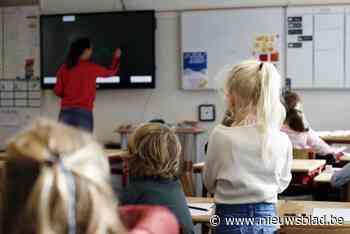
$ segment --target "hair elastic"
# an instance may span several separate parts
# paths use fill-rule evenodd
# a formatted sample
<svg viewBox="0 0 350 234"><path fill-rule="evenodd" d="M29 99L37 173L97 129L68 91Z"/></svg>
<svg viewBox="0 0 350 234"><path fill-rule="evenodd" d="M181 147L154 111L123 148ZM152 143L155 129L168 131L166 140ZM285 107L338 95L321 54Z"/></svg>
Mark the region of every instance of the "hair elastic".
<svg viewBox="0 0 350 234"><path fill-rule="evenodd" d="M65 176L67 180L68 194L68 234L76 234L76 208L75 210L76 204L76 186L73 173L67 169L64 165L62 160L60 156L56 155L52 155L45 163L50 166L52 166L57 163L58 163L60 169L63 173Z"/></svg>
<svg viewBox="0 0 350 234"><path fill-rule="evenodd" d="M261 70L264 64L264 62L261 62L259 66L259 72Z"/></svg>

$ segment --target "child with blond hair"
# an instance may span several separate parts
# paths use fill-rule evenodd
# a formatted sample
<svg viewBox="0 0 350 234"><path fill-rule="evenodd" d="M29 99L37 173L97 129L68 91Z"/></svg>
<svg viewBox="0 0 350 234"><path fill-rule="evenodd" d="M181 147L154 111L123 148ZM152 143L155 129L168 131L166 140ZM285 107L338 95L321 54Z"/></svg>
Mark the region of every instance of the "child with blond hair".
<svg viewBox="0 0 350 234"><path fill-rule="evenodd" d="M14 137L9 143L6 150L7 158L2 170L2 180L0 190L0 233L15 234L122 234L126 232L119 218L117 210L117 202L110 185L109 165L102 148L90 135L64 125L46 120L38 120L31 127Z"/></svg>
<svg viewBox="0 0 350 234"><path fill-rule="evenodd" d="M130 182L126 189L121 193L120 200L123 205L132 204L137 204L160 205L169 208L177 218L182 229L182 233L187 234L193 233L193 224L180 181L177 177L178 173L181 149L180 143L174 131L166 126L158 123L149 123L137 128L132 135L129 141L129 150L133 157L129 160L130 170Z"/></svg>
<svg viewBox="0 0 350 234"><path fill-rule="evenodd" d="M232 68L225 82L224 92L228 108L223 123L215 127L210 136L208 148L206 164L204 172L204 181L208 191L214 194L216 206L216 213L221 219L221 223L215 231L220 234L257 233L273 233L278 229L274 224L259 225L262 220L272 216L277 216L276 211L277 194L286 189L291 179L292 151L292 146L286 134L280 131L285 117L285 110L280 100L281 92L281 78L273 64L251 60L243 62ZM226 225L225 218L254 218L254 222L250 224L244 224Z"/></svg>

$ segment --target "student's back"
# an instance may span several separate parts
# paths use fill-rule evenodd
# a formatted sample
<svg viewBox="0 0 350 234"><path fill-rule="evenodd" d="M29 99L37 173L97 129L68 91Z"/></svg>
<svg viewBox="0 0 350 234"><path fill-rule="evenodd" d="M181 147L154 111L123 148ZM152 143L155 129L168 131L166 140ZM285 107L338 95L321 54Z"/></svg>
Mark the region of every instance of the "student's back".
<svg viewBox="0 0 350 234"><path fill-rule="evenodd" d="M273 131L268 134L268 143L271 147L265 160L261 154L262 150L261 137L258 126L256 125L233 127L218 125L213 131L210 137L208 151L208 155L216 155L216 157L210 157L207 162L208 166L205 175L207 187L210 191L215 191L215 202L222 203L239 204L261 202L277 202L277 192L281 192L288 186L290 179L290 172L287 167L289 159L285 155L292 155L292 147L287 135L279 131Z"/></svg>
<svg viewBox="0 0 350 234"><path fill-rule="evenodd" d="M178 178L173 179L169 179L155 178L150 177L148 178L144 177L142 178L131 178L127 187L120 195L120 200L121 204L125 205L129 204L142 205L146 204L149 205L158 205L166 207L177 217L178 221L181 225L184 233L192 233L193 225L187 204L185 203L186 199L182 189L182 186Z"/></svg>

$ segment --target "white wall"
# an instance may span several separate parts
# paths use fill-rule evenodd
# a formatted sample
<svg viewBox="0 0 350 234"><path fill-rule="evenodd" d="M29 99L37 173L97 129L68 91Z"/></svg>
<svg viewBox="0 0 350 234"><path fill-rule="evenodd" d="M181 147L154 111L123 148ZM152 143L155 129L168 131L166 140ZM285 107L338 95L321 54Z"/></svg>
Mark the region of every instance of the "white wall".
<svg viewBox="0 0 350 234"><path fill-rule="evenodd" d="M205 103L217 104L220 114L223 108L220 97L213 91L192 92L180 90L180 24L178 15L174 13L158 13L158 28L156 34L156 42L157 88L153 90L125 90L99 91L97 95L95 114L96 134L100 140L107 141L117 137L112 131L119 124L129 122L139 122L159 117L171 122L175 122L185 119L197 119L197 105ZM304 100L305 108L308 119L314 129L350 129L348 121L350 117L350 91L300 91ZM310 0L305 1L295 0L291 1L265 0L248 1L190 0L125 0L127 8L140 9L146 8L169 9L199 8L207 6L239 6L236 4L253 4L257 5L266 4L305 3L336 3L331 0L316 1ZM44 13L108 10L119 9L121 2L112 0L41 0L41 5ZM58 112L58 101L50 91L44 91L42 114L57 118ZM203 125L212 128L213 124ZM341 3L350 1L336 1Z"/></svg>

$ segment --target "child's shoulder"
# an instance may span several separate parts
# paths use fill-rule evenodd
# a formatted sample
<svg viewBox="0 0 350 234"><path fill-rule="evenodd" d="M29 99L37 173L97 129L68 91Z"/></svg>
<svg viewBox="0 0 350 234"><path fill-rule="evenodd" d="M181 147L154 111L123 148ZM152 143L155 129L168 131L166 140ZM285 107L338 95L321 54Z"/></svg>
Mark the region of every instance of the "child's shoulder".
<svg viewBox="0 0 350 234"><path fill-rule="evenodd" d="M279 142L286 144L289 144L287 145L291 144L290 141L290 139L287 133L281 130L280 131L276 131L275 134L277 134L273 137L277 140L277 138Z"/></svg>

